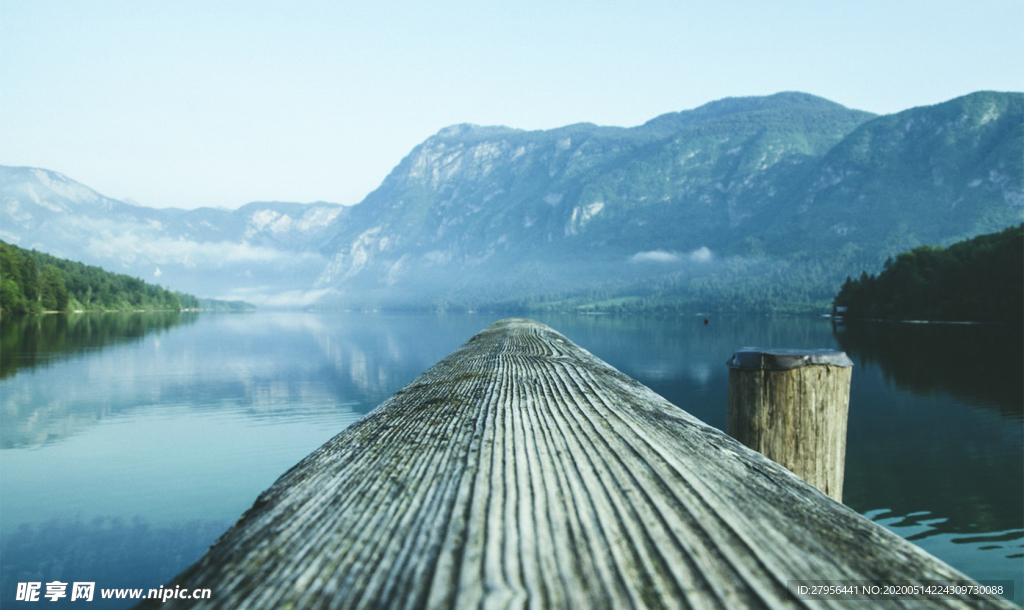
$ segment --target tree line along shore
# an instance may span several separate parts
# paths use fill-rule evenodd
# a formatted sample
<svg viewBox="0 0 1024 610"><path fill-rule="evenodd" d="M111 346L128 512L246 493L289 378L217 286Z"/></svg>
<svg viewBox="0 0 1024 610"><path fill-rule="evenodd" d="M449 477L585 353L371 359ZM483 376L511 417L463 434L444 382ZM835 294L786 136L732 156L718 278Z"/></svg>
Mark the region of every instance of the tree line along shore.
<svg viewBox="0 0 1024 610"><path fill-rule="evenodd" d="M99 311L127 311L252 310L253 306L242 302L201 299L193 295L170 290L161 286L150 284L129 275L112 273L101 268L63 259L33 250L28 250L0 241L0 315L36 314L51 312Z"/></svg>
<svg viewBox="0 0 1024 610"><path fill-rule="evenodd" d="M921 246L887 261L878 275L863 273L856 280L848 277L834 300L835 312L848 318L863 319L994 322L1021 323L1024 316L1024 224L996 233L981 235L944 248Z"/></svg>

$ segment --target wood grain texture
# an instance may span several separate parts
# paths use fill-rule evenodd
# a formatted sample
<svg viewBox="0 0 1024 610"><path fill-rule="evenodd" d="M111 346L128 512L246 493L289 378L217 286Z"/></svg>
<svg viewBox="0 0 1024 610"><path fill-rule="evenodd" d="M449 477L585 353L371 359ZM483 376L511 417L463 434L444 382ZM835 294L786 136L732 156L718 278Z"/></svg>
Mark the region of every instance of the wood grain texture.
<svg viewBox="0 0 1024 610"><path fill-rule="evenodd" d="M785 467L835 500L841 502L844 479L848 412L852 368L821 364L808 365L782 370L747 370L730 368L726 432L741 443Z"/></svg>
<svg viewBox="0 0 1024 610"><path fill-rule="evenodd" d="M201 559L169 585L213 590L211 600L154 602L147 607L232 608L707 608L878 607L878 602L796 600L786 590L790 579L830 579L913 582L967 578L924 552L831 499L781 467L694 418L540 323L514 318L493 324L283 475ZM888 607L1004 607L1001 599L966 597L888 602Z"/></svg>

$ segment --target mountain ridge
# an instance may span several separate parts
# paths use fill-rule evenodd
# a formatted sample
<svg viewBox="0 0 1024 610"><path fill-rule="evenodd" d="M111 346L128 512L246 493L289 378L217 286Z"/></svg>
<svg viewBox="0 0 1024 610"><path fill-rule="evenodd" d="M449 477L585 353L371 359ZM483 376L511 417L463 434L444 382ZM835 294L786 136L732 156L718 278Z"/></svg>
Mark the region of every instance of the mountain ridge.
<svg viewBox="0 0 1024 610"><path fill-rule="evenodd" d="M260 290L292 295L277 302L356 308L405 308L564 307L624 300L676 310L803 311L824 309L845 276L878 269L886 257L922 244L942 245L1020 222L1024 208L1024 93L978 92L933 105L882 116L848 108L814 95L785 91L771 96L723 99L691 110L663 114L635 127L606 127L583 123L536 132L500 126L450 125L414 147L361 203L347 208L330 204L250 203L236 211L166 214L162 218L135 208L133 222L122 222L121 234L137 230L160 243L194 242L197 256L176 266L179 278L210 273L224 292L210 295L268 304L253 295ZM17 226L18 212L34 205L0 176L1 237ZM232 264L198 262L220 254ZM89 227L77 227L78 234L94 240ZM167 235L160 235L153 223L165 223ZM210 294L190 284L182 287L194 293ZM159 256L151 252L147 264L154 266Z"/></svg>
<svg viewBox="0 0 1024 610"><path fill-rule="evenodd" d="M552 266L550 261L570 256L577 262L595 258L594 250L603 250L605 267L617 265L619 275L633 272L620 264L645 252L676 253L646 260L680 260L697 251L709 251L720 260L732 257L737 269L766 254L780 258L778 268L820 256L831 267L816 280L819 287L798 297L823 306L844 276L842 265L872 268L900 250L927 242L946 242L1010 225L1020 217L1021 168L1008 166L1018 155L1022 95L978 92L941 104L879 117L801 93L725 100L690 111L662 116L634 129L577 125L537 132L476 130L460 140L454 130L422 142L354 211L366 219L337 234L328 248L335 257L317 284L369 296L363 303L413 301L386 289L414 276L433 276L447 302L487 303L499 293L469 294L494 275L516 276ZM975 156L965 164L960 140L938 144L961 166L1005 167L1003 194L989 192L962 206L963 215L937 219L901 217L896 199L927 197L952 204L965 198L949 189L926 189L924 184L946 171L925 154L937 145L919 129L907 136L878 138L866 147L879 156L865 179L856 178L856 147L842 144L852 135L894 131L907 119L936 127L943 113L983 117L994 108L1001 118L993 135L1004 144L997 160ZM590 270L574 277L552 277L560 287L586 294L589 285L622 284L613 274ZM871 195L873 220L858 217L860 195ZM695 285L669 276L674 292L694 292ZM504 284L508 291L544 296L542 289ZM964 124L973 138L981 119ZM921 174L901 186L908 170ZM412 293L418 280L409 279L403 286ZM846 187L859 180L864 193ZM897 194L880 198L885 189Z"/></svg>
<svg viewBox="0 0 1024 610"><path fill-rule="evenodd" d="M272 277L276 287L267 297L278 296L280 305L303 305L309 302L303 295L318 275L325 261L318 249L324 239L324 231L347 210L344 205L329 203L252 202L234 210L215 208L149 208L109 198L57 172L38 168L1 166L0 171L0 239L25 248L174 286L175 290L233 301L248 296L265 303L264 291L249 288ZM299 300L292 302L280 295L290 293Z"/></svg>

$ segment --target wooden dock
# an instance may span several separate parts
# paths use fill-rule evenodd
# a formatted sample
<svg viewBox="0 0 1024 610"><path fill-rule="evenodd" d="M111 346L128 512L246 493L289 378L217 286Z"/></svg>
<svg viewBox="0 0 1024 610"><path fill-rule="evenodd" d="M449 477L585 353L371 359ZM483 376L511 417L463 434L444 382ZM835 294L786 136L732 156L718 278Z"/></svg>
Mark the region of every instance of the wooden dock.
<svg viewBox="0 0 1024 610"><path fill-rule="evenodd" d="M791 591L792 581L907 584L970 579L906 541L824 495L783 468L691 416L545 326L529 320L509 319L491 325L363 418L287 471L200 560L164 588L210 588L211 600L148 601L142 607L235 608L794 608L841 607L1014 608L996 595L901 596L886 602L860 597L798 599Z"/></svg>

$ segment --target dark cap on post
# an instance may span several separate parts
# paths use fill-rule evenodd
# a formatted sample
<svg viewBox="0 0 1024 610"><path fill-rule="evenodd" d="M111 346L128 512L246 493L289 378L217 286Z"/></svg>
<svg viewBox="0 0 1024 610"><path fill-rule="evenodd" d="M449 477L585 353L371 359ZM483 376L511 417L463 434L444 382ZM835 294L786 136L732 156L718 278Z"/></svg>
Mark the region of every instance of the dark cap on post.
<svg viewBox="0 0 1024 610"><path fill-rule="evenodd" d="M727 366L733 369L744 370L786 370L804 367L810 365L828 365L842 367L850 367L854 364L845 352L831 349L816 349L810 350L743 348L734 353L731 359L727 362Z"/></svg>

